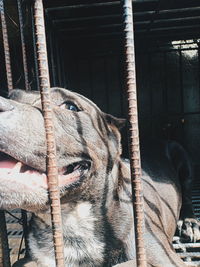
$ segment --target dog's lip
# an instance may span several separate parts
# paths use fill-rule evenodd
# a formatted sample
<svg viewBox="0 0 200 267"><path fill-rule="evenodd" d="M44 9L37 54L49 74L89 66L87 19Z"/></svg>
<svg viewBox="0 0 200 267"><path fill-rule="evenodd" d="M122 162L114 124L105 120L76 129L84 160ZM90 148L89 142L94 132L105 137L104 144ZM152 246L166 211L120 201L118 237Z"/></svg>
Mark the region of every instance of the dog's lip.
<svg viewBox="0 0 200 267"><path fill-rule="evenodd" d="M47 177L45 172L42 172L27 165L4 153L0 153L0 178L7 179L14 182L19 182L24 184L28 186L38 186L42 187L46 189L48 188L47 181ZM58 181L59 187L67 187L75 183L80 180L84 176L85 176L90 169L91 165L91 160L79 160L70 164L65 167L58 170Z"/></svg>

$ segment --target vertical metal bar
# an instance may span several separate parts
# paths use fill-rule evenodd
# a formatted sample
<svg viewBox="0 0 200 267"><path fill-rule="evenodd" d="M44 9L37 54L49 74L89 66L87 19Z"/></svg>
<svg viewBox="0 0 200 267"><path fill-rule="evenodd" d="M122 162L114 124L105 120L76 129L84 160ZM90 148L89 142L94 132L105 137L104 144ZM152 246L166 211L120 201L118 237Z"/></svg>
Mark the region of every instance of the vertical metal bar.
<svg viewBox="0 0 200 267"><path fill-rule="evenodd" d="M13 85L12 76L11 67L10 54L8 38L7 27L6 21L4 8L4 4L3 0L0 0L0 13L2 29L3 38L4 50L5 57L6 69L7 79L8 89L9 91L13 89Z"/></svg>
<svg viewBox="0 0 200 267"><path fill-rule="evenodd" d="M8 37L6 21L5 17L4 4L3 0L0 0L0 13L2 29L3 41L5 58L6 68L7 79L8 89L9 91L13 89L13 84L11 71L10 54L9 48ZM7 230L6 226L5 213L4 211L0 211L0 266L9 267L11 266L10 263L9 247L8 243Z"/></svg>
<svg viewBox="0 0 200 267"><path fill-rule="evenodd" d="M7 232L6 224L5 213L4 211L0 211L0 266L6 267L10 267L11 266L10 261L9 247L8 243Z"/></svg>
<svg viewBox="0 0 200 267"><path fill-rule="evenodd" d="M137 267L146 267L146 258L144 240L143 233L144 235L144 217L143 200L143 196L141 178L141 165L140 154L139 135L138 122L137 99L136 81L135 64L134 37L133 28L133 21L132 0L122 0L123 10L123 17L125 40L125 70L128 101L129 130L129 136L131 171L132 184L133 204L134 212L135 234L136 251L137 263Z"/></svg>
<svg viewBox="0 0 200 267"><path fill-rule="evenodd" d="M183 60L182 51L180 47L179 52L179 66L178 64L179 68L180 82L180 88L181 104L181 116L180 121L181 125L180 129L181 127L181 141L184 145L184 132L185 126L184 124L185 120L185 116L184 112L185 108L184 101L184 93L183 76Z"/></svg>
<svg viewBox="0 0 200 267"><path fill-rule="evenodd" d="M25 250L25 257L28 257L29 255L29 250L28 235L28 227L27 216L27 212L25 210L21 210L22 222L23 232L24 236Z"/></svg>
<svg viewBox="0 0 200 267"><path fill-rule="evenodd" d="M32 34L33 41L34 57L35 70L36 86L38 91L40 87L39 84L39 73L38 66L36 46L36 40L35 31L34 16L34 9L31 5L31 18Z"/></svg>
<svg viewBox="0 0 200 267"><path fill-rule="evenodd" d="M22 51L23 65L24 73L25 89L28 91L30 88L29 89L28 71L27 60L25 43L24 32L23 17L22 13L22 9L21 0L17 0L18 8L19 21L20 29L21 43ZM24 236L25 248L25 257L28 257L28 250L29 252L28 245L28 227L27 218L27 214L25 210L23 210L21 211L22 217L22 223Z"/></svg>
<svg viewBox="0 0 200 267"><path fill-rule="evenodd" d="M46 133L47 149L47 171L49 191L50 198L51 204L51 210L52 222L53 234L55 253L56 266L64 267L63 237L62 230L62 222L60 200L60 193L58 185L58 173L56 163L56 147L54 133L54 127L52 118L52 114L50 96L49 89L50 91L50 84L48 64L47 54L46 39L45 32L44 15L43 4L42 0L35 0L34 8L35 14L34 13L35 21L36 36L37 46L37 50L39 70L40 88L41 93L42 103Z"/></svg>
<svg viewBox="0 0 200 267"><path fill-rule="evenodd" d="M27 60L26 53L25 40L24 35L24 31L23 18L22 11L21 0L17 0L18 8L19 21L20 29L21 42L22 52L23 65L24 71L25 86L26 90L29 90L29 86L28 73Z"/></svg>

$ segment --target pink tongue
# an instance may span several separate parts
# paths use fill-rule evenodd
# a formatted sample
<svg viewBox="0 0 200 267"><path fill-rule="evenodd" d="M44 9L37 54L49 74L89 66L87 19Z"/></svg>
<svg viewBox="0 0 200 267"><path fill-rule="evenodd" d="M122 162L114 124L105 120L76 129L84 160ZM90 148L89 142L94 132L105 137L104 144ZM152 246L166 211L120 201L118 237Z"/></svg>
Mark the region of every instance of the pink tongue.
<svg viewBox="0 0 200 267"><path fill-rule="evenodd" d="M11 160L0 161L0 168L7 168L11 169L14 168L17 162L17 161L13 159Z"/></svg>

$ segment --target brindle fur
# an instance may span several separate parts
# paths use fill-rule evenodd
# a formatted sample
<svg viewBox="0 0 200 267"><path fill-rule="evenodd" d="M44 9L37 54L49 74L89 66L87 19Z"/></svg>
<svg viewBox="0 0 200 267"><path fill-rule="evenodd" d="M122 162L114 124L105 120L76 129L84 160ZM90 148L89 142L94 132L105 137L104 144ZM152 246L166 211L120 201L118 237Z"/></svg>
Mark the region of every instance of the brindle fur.
<svg viewBox="0 0 200 267"><path fill-rule="evenodd" d="M109 267L133 259L130 266L135 266L134 238L131 193L131 188L129 163L121 158L121 148L119 128L123 126L124 121L104 113L92 102L79 94L60 88L53 88L51 92L54 124L57 148L57 159L59 169L77 161L86 159L91 161L91 169L85 178L73 186L61 188L61 200L63 227L65 260L66 266L75 267L79 266L86 267ZM171 244L179 216L181 205L181 186L184 191L192 177L189 159L182 147L175 143L157 142L142 149L142 157L145 222L145 238L148 266L165 267L181 267L186 266L174 251ZM42 172L46 172L46 149L44 124L41 111L40 96L38 92L26 92L19 90L15 90L10 95L11 101L0 97L0 151L8 154L20 161ZM55 266L47 191L38 185L33 189L29 182L23 183L19 181L9 181L0 177L0 207L4 209L13 208L23 208L33 212L29 237L30 253L37 266L46 266L51 267ZM76 112L58 107L66 101L70 101L76 104L81 111ZM191 210L190 196L186 195L183 205ZM199 230L189 235L192 238L199 239ZM192 227L187 227L186 231L192 232ZM186 218L182 211L182 223ZM195 228L197 230L197 223L195 219ZM34 266L22 264L19 266ZM192 211L189 217L193 217Z"/></svg>

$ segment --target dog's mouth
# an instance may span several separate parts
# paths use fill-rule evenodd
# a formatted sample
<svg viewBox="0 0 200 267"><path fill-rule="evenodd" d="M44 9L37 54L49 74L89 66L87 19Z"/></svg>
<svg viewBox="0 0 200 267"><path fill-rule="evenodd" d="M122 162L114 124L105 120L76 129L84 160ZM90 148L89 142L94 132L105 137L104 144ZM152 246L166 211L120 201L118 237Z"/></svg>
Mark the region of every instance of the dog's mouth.
<svg viewBox="0 0 200 267"><path fill-rule="evenodd" d="M31 167L4 153L0 152L0 178L9 180L10 182L14 182L22 184L28 187L42 187L46 189L48 188L47 177L46 173L43 173L40 171ZM88 160L82 160L73 163L65 167L58 170L58 181L59 187L69 187L78 183L86 176L91 166L91 162Z"/></svg>

